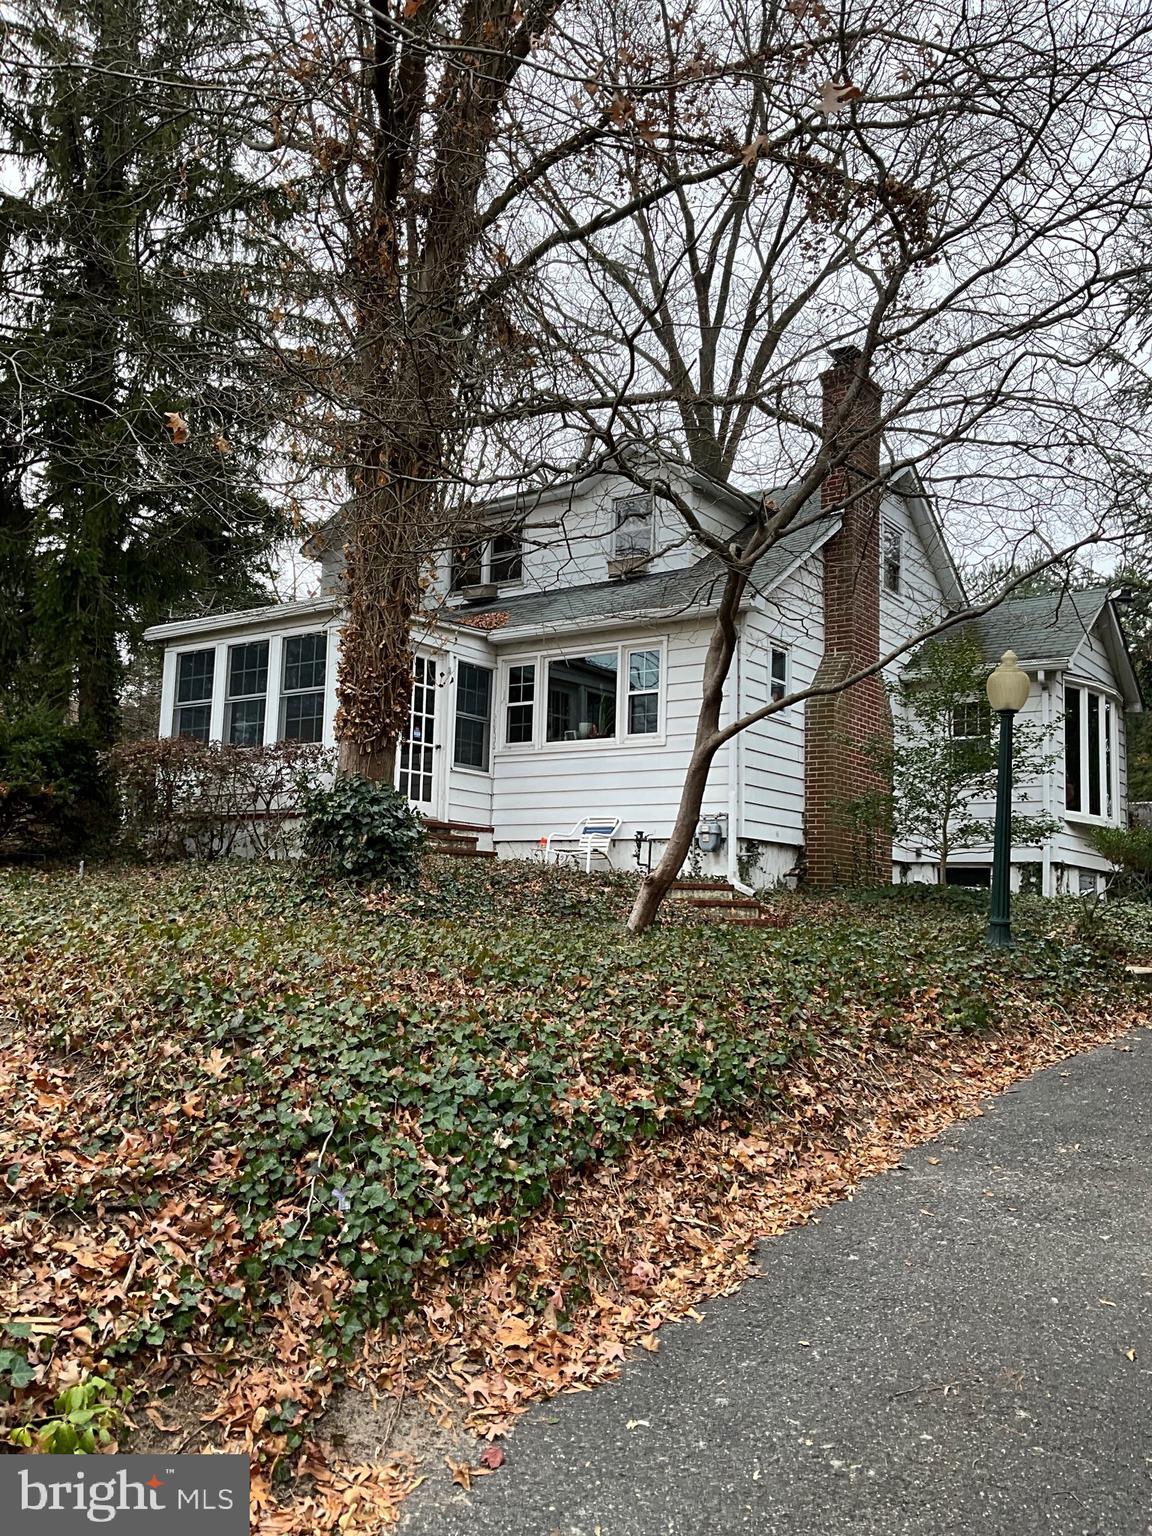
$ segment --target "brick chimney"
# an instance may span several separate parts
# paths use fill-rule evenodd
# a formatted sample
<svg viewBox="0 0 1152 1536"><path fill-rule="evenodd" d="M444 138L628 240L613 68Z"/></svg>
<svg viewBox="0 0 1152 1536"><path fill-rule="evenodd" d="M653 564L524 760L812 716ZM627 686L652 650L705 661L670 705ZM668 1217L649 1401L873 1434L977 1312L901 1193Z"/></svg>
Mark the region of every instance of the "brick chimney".
<svg viewBox="0 0 1152 1536"><path fill-rule="evenodd" d="M815 679L817 685L836 684L879 658L880 560L880 490L876 488L853 498L853 490L879 476L881 389L862 373L862 354L852 347L832 350L833 364L822 376L824 437L833 453L859 436L845 462L832 467L821 487L822 506L841 520L841 527L822 549L825 653ZM892 722L883 680L877 673L845 691L807 701L805 721L805 879L816 886L887 884L891 878L891 845L886 832L858 816L854 826L850 806L868 792L888 789L876 757L876 745L891 742Z"/></svg>

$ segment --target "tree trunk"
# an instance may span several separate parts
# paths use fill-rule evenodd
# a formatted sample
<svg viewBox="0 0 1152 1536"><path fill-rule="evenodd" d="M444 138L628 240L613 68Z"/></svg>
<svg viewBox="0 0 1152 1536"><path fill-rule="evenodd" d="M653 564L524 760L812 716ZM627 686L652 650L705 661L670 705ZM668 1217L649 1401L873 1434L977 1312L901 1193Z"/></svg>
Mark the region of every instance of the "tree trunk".
<svg viewBox="0 0 1152 1536"><path fill-rule="evenodd" d="M395 742L382 744L378 750L373 751L362 748L359 743L345 738L339 744L338 762L339 774L346 776L362 777L377 782L394 782L396 769L397 749Z"/></svg>
<svg viewBox="0 0 1152 1536"><path fill-rule="evenodd" d="M643 879L626 926L631 933L639 934L651 926L667 893L680 873L695 836L712 761L723 740L719 733L725 686L735 651L737 637L736 620L748 575L742 570L729 570L705 661L701 703L695 741L673 830L658 865ZM737 836L737 828L729 827L729 837Z"/></svg>

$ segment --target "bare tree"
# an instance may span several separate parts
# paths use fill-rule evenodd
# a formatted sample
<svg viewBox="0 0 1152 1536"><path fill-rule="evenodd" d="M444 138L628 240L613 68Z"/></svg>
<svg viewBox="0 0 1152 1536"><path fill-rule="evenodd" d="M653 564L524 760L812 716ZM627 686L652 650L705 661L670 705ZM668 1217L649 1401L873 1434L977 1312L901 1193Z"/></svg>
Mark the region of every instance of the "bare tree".
<svg viewBox="0 0 1152 1536"><path fill-rule="evenodd" d="M1149 18L1138 6L1088 19L1077 6L1039 1L966 10L878 3L829 12L818 0L731 2L720 10L745 56L782 62L744 78L741 90L662 94L618 186L591 187L560 169L537 186L542 218L581 235L557 251L534 325L570 359L561 427L578 428L681 516L689 537L721 565L703 682L696 737L677 818L660 864L643 883L629 926L646 928L689 853L715 753L737 732L781 709L851 692L856 711L881 694L880 674L937 624L886 657L851 638L826 660L813 687L726 722L722 714L742 603L768 550L812 516L856 525L855 579L869 580L882 492L912 468L943 497L955 534L996 554L1026 547L1055 560L1065 548L1124 534L1135 482L1146 482L1119 412L1125 288L1142 268L1125 228L1149 206L1150 142L1140 83L1149 67ZM703 526L666 467L685 463L725 482L739 474L785 490L747 497L748 524L736 545ZM689 25L665 6L621 19L616 47L634 58L675 52ZM731 174L696 182L691 171L702 118L710 140L739 147ZM821 407L812 397L829 348L847 369ZM651 109L639 87L617 109L632 118ZM624 204L630 217L589 233L597 215ZM868 782L866 755L857 750L857 773Z"/></svg>

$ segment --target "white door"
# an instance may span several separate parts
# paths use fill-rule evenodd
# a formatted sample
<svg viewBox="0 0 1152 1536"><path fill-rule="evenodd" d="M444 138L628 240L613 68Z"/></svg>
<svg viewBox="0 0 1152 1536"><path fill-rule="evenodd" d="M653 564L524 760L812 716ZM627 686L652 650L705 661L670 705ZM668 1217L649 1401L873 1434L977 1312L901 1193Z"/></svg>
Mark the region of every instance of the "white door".
<svg viewBox="0 0 1152 1536"><path fill-rule="evenodd" d="M423 815L435 817L440 815L439 766L440 747L437 738L437 703L439 695L437 667L434 658L418 653L413 658L413 683L408 726L400 741L397 765L397 788Z"/></svg>

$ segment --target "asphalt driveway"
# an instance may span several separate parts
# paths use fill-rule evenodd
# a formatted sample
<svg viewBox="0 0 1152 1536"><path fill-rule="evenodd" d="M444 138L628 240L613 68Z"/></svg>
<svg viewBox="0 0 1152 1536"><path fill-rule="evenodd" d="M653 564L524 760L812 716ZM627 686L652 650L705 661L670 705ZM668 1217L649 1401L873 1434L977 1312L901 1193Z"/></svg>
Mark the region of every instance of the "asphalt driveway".
<svg viewBox="0 0 1152 1536"><path fill-rule="evenodd" d="M1044 1072L991 1102L984 1117L958 1125L813 1223L762 1245L759 1278L706 1309L705 1320L666 1328L661 1353L630 1363L620 1384L558 1399L527 1414L507 1444L507 1464L466 1493L429 1481L408 1505L406 1532L442 1536L941 1536L981 1533L1152 1536L1152 1033L1144 1031Z"/></svg>

